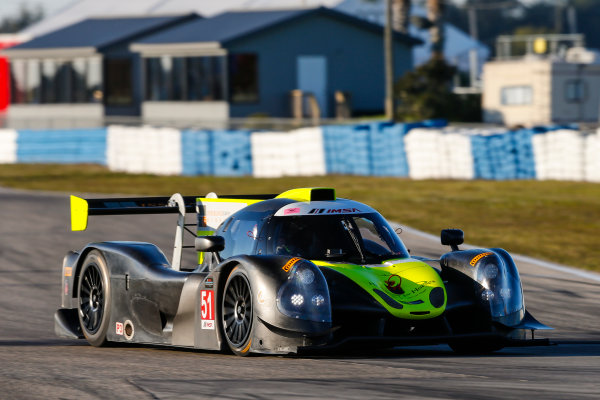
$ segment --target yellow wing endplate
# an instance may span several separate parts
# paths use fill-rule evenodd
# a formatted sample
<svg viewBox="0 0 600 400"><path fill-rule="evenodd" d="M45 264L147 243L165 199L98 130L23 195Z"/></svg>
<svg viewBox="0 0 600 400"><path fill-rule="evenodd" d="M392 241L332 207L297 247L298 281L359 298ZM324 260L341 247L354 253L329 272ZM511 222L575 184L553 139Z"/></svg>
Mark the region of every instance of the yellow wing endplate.
<svg viewBox="0 0 600 400"><path fill-rule="evenodd" d="M85 199L74 196L70 196L71 218L71 227L72 231L82 231L86 230L88 221L88 203Z"/></svg>

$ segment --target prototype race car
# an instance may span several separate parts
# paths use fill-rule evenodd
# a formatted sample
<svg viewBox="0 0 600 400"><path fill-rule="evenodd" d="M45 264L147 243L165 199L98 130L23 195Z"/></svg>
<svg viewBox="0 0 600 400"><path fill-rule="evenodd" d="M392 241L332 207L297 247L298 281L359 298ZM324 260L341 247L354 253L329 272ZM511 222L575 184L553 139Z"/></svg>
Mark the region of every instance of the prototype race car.
<svg viewBox="0 0 600 400"><path fill-rule="evenodd" d="M86 230L88 215L179 213L173 260L171 264L159 248L150 243L128 242L108 242L90 243L78 252L69 252L64 258L62 270L61 307L55 314L55 330L58 336L85 339L95 347L114 342L157 344L212 350L230 350L239 356L251 353L291 354L352 344L386 347L445 343L458 352L482 353L498 350L506 346L546 343L532 336L535 329L552 329L536 321L525 308L519 273L510 255L501 248L458 250L464 236L461 230L442 230L441 243L451 246L451 251L434 260L411 256L397 234L377 211L362 203L336 197L333 188L301 188L276 195L183 197L177 193L171 197L92 199L87 200L71 196L72 230ZM187 270L181 266L184 230L194 233L198 263ZM197 232L186 229L185 214L197 212Z"/></svg>

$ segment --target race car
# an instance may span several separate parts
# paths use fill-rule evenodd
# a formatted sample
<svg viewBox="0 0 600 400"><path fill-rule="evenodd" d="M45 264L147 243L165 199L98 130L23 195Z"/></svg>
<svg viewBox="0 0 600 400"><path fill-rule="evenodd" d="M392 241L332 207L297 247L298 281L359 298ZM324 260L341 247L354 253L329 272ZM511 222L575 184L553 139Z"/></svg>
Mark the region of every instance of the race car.
<svg viewBox="0 0 600 400"><path fill-rule="evenodd" d="M534 330L550 328L536 320L525 308L520 277L513 259L506 251L498 248L461 250L457 247L463 243L463 232L454 228L441 231L441 242L452 249L435 260L411 255L396 232L378 212L365 204L337 197L332 188L299 188L276 195L221 196L211 193L203 197L174 195L169 197L87 199L71 196L71 224L74 231L86 230L89 215L178 213L173 260L169 262L161 250L151 243L113 241L90 243L81 250L67 252L62 269L61 307L55 314L56 335L69 338L84 338L95 347L111 342L138 343L212 350L229 350L242 357L251 353L295 354L348 346L362 348L372 346L388 347L431 344L447 344L458 353L490 353L507 346L548 343L533 337ZM194 247L199 261L186 268L180 263L184 247ZM184 218L192 212L197 215L196 232L189 230ZM186 246L183 239L186 230L194 236L194 246Z"/></svg>

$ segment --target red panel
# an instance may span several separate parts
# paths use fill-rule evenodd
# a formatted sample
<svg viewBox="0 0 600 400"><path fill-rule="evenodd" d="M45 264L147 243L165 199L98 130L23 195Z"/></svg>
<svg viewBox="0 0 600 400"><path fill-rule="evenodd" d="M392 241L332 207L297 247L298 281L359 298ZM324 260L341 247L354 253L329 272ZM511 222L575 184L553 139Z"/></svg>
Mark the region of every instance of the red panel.
<svg viewBox="0 0 600 400"><path fill-rule="evenodd" d="M4 112L8 107L10 103L10 82L9 65L7 59L4 57L0 57L0 112ZM5 41L0 43L0 49L8 48L15 45L20 42L14 41Z"/></svg>
<svg viewBox="0 0 600 400"><path fill-rule="evenodd" d="M5 111L10 103L10 83L9 66L7 60L4 58L0 58L0 112Z"/></svg>

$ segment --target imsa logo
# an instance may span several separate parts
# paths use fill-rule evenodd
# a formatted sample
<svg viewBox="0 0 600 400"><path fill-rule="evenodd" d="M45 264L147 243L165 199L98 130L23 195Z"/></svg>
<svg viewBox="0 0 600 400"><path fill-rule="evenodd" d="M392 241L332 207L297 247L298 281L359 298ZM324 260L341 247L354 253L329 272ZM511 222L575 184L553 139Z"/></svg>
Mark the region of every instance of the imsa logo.
<svg viewBox="0 0 600 400"><path fill-rule="evenodd" d="M355 208L348 208L332 209L328 209L324 208L322 209L314 208L309 211L308 214L341 214L354 213L358 213L362 212L359 209Z"/></svg>

